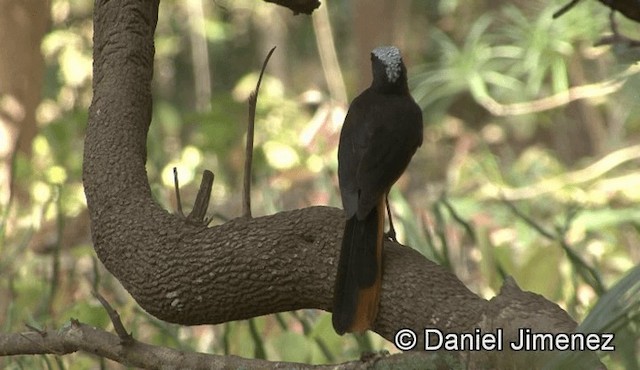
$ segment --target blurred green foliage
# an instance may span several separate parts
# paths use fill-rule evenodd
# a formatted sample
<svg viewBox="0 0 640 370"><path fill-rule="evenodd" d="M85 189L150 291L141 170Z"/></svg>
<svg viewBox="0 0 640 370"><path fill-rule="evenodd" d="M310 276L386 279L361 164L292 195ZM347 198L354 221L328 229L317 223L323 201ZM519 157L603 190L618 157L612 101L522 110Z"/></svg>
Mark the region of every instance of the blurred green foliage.
<svg viewBox="0 0 640 370"><path fill-rule="evenodd" d="M558 303L589 331L615 331L621 340L618 352L601 354L609 369L638 368L638 270L640 235L640 174L638 170L640 122L638 70L628 69L637 52L622 45L594 47L594 43L608 32L608 10L598 2L583 2L557 20L550 17L564 1L508 2L413 2L410 15L428 34L408 34L410 82L414 96L424 109L426 139L405 176L390 194L400 239L456 273L472 290L489 299L497 293L506 275L512 275L521 286ZM261 61L273 40L282 41L267 72L258 101L254 171L254 215L318 204L339 205L335 176L338 133L345 107L327 98L311 22L258 1L187 2L162 0L156 36L153 122L149 133L147 171L156 198L165 207L175 211L172 168L177 166L186 210L195 197L199 175L205 167L216 174L211 204L218 223L238 215L248 96L255 84ZM160 321L141 311L121 286L97 263L87 235L68 246L62 230L85 214L81 180L83 136L91 97L91 0L52 0L52 29L41 44L46 63L45 89L38 115L40 126L32 159L17 158L16 181L29 192L29 202L2 209L0 249L0 326L5 333L21 331L25 322L37 327L60 327L72 317L95 326L110 328L108 318L90 292L94 283L120 313L126 326L140 340L187 350L300 362L327 363L356 358L365 350L396 349L377 335L338 337L332 330L329 314L311 309L214 326L182 327ZM534 101L580 86L615 78L624 71L624 87L609 95L536 111ZM119 368L109 361L76 354L59 358L46 356L0 359L5 368L94 368L99 361L108 368ZM354 67L347 59L355 38L348 2L328 3L339 57L343 65ZM197 61L191 46L198 36L205 38L206 62L211 74L209 104L205 110L196 106ZM561 154L577 145L563 129L576 124L591 140L592 147L581 155ZM491 104L505 105L532 102L529 113L499 116L490 114ZM620 29L631 37L640 37L638 26L618 16ZM320 102L303 102L302 93L308 90L324 92ZM203 29L195 23L194 3L204 10ZM47 254L35 253L33 244L50 244ZM263 18L282 23L281 29L266 25ZM348 81L357 72L343 68Z"/></svg>

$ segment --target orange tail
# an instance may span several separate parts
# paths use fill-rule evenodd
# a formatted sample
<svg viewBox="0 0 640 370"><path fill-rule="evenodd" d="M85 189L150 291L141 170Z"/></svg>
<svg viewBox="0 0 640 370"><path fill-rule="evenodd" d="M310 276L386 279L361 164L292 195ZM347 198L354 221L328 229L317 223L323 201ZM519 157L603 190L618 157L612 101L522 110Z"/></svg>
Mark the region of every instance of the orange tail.
<svg viewBox="0 0 640 370"><path fill-rule="evenodd" d="M363 332L372 327L377 315L380 296L382 273L382 254L384 219L384 198L382 198L377 207L372 210L364 220L358 220L355 215L347 221L344 232L334 294L334 301L332 321L334 328L339 335L348 332Z"/></svg>

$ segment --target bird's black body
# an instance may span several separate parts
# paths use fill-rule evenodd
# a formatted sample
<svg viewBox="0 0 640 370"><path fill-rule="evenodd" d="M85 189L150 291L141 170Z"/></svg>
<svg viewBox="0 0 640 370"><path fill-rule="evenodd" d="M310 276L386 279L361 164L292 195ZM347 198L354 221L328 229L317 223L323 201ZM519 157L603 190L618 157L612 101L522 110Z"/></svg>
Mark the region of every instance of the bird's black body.
<svg viewBox="0 0 640 370"><path fill-rule="evenodd" d="M372 52L373 81L371 86L354 99L347 114L341 133L338 154L340 191L347 221L343 238L334 296L333 323L335 330L340 334L351 331L361 332L370 328L377 314L382 274L382 249L384 218L384 200L390 188L405 170L417 148L422 144L422 112L408 92L406 72L398 50L393 47L380 47Z"/></svg>

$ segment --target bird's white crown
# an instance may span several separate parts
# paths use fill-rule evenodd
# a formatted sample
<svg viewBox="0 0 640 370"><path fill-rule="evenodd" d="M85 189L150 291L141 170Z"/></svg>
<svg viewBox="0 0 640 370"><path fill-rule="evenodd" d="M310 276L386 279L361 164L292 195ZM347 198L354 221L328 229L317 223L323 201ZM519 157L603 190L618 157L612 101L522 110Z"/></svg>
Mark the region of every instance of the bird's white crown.
<svg viewBox="0 0 640 370"><path fill-rule="evenodd" d="M400 52L398 48L394 46L382 46L375 48L371 53L384 64L387 77L389 81L393 83L399 78L401 71L401 66L402 60Z"/></svg>

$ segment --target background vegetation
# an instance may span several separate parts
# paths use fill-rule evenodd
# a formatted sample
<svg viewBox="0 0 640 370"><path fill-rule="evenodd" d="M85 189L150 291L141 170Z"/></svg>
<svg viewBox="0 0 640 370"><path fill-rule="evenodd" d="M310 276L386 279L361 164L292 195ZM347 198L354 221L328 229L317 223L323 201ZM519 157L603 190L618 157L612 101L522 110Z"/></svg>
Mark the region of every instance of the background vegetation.
<svg viewBox="0 0 640 370"><path fill-rule="evenodd" d="M211 169L216 175L212 197L214 223L238 216L248 97L267 49L277 46L258 100L253 205L254 216L318 204L340 206L336 179L338 134L349 102L369 81L368 51L377 44L394 43L402 48L409 70L412 93L424 110L425 140L408 171L391 192L399 239L456 273L469 288L488 299L495 295L507 274L513 276L520 286L557 303L591 331L616 331L617 352L602 355L610 369L638 369L640 318L637 269L632 270L640 260L640 144L640 123L638 51L624 42L595 46L610 30L608 9L595 1L582 2L557 20L551 17L564 3L550 0L522 1L380 1L369 7L367 2L328 1L310 18L256 0L184 1L163 0L157 29L153 121L149 135L147 172L158 202L175 211L172 167L177 167L186 209L194 199L202 169ZM98 263L91 245L81 177L83 135L91 96L92 0L51 0L49 28L40 45L44 61L44 85L36 114L37 132L28 151L18 152L11 162L15 183L11 203L0 204L0 329L5 332L23 331L25 323L37 327L60 327L72 317L99 327L111 327L106 313L89 292L95 286L109 299L138 340L183 349L274 360L327 363L357 358L363 351L395 348L375 334L339 337L332 331L329 314L311 309L213 326L185 327L164 323L141 311L125 290ZM83 355L0 358L0 366L8 368L120 368L119 364ZM618 26L626 36L640 38L638 25L617 15ZM614 285L629 272L635 273L624 284Z"/></svg>

